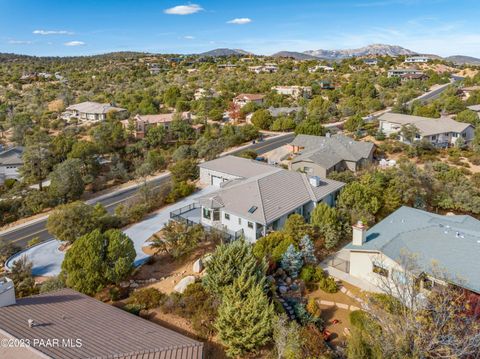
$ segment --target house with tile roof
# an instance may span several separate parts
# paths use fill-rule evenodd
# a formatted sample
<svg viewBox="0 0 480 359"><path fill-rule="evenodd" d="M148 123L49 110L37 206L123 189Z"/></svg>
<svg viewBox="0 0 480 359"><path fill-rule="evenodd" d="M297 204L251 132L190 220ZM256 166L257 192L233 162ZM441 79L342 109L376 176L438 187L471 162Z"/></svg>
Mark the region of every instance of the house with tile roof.
<svg viewBox="0 0 480 359"><path fill-rule="evenodd" d="M418 131L415 140L420 140L424 139L428 141L433 145L437 147L446 147L453 146L459 138L462 138L467 144L473 140L474 136L474 128L470 123L459 122L447 117L443 117L438 119L393 113L389 112L384 114L379 117L379 131L383 132L387 137L393 134L398 134L401 141L409 143L409 141L401 136L401 131L403 126L414 126Z"/></svg>
<svg viewBox="0 0 480 359"><path fill-rule="evenodd" d="M4 151L0 152L0 186L4 183L6 179L11 179L20 180L21 176L20 177L19 169L23 164L22 156L23 154L23 147L17 146L18 147L13 147Z"/></svg>
<svg viewBox="0 0 480 359"><path fill-rule="evenodd" d="M324 202L331 206L335 204L336 197L345 184L337 181L307 175L303 173L290 171L253 160L232 156L227 156L200 164L200 182L218 187L218 190L197 200L197 217L202 225L209 227L217 228L232 234L241 233L246 240L253 242L265 235L270 231L281 229L289 215L296 213L302 215L308 220L311 213L317 204Z"/></svg>
<svg viewBox="0 0 480 359"><path fill-rule="evenodd" d="M303 172L311 176L315 176L326 177L330 172L348 170L355 172L363 168L372 162L375 145L369 142L356 141L349 137L341 134L322 136L302 135L297 135L293 141L289 144L291 146L293 158L289 164L290 170Z"/></svg>
<svg viewBox="0 0 480 359"><path fill-rule="evenodd" d="M17 300L11 295L13 288L8 280L4 281L0 280L0 307L0 341L8 343L25 343L25 345L0 345L0 358L30 359L63 358L78 359L99 358L136 359L159 359L163 358L180 359L203 359L203 343L193 339L115 307L70 289L63 289ZM4 294L9 296L1 300Z"/></svg>
<svg viewBox="0 0 480 359"><path fill-rule="evenodd" d="M406 258L413 257L418 271L417 276L423 289L430 290L437 285L453 284L470 292L480 294L480 261L478 260L480 252L480 221L468 215L441 215L403 206L369 229L360 222L353 226L353 235L352 242L345 246L337 255L337 263L331 262L328 271L333 275L357 285L356 281L368 284L366 289L376 288L380 291L386 278L391 280L401 272L405 270ZM341 271L338 270L341 258L346 264ZM442 273L442 278L438 278L438 273Z"/></svg>
<svg viewBox="0 0 480 359"><path fill-rule="evenodd" d="M244 93L237 95L233 100L234 105L240 108L241 108L247 104L252 102L258 105L262 105L265 95L261 94L248 94Z"/></svg>

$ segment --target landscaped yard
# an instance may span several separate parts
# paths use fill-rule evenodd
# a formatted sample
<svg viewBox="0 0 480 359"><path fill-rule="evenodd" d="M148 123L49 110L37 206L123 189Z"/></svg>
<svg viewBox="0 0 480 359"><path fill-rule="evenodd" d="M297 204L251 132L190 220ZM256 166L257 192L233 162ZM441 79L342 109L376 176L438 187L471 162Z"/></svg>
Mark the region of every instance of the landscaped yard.
<svg viewBox="0 0 480 359"><path fill-rule="evenodd" d="M324 321L326 330L332 333L330 344L337 345L343 344L346 341L345 328L350 329L349 313L356 307L360 307L360 303L355 300L341 291L334 293L328 293L320 289L318 289L308 294L307 298L315 298L320 305L322 312L321 316ZM342 286L354 295L358 297L362 298L364 295L359 289L347 283L342 283ZM338 321L336 324L333 323L334 319ZM323 305L321 301L329 303Z"/></svg>

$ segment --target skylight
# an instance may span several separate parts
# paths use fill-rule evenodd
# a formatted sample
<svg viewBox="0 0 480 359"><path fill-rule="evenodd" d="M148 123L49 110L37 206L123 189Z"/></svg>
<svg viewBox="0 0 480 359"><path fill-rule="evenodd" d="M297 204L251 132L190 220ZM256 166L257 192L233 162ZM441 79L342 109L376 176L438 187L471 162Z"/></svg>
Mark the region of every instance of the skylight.
<svg viewBox="0 0 480 359"><path fill-rule="evenodd" d="M258 207L257 206L253 206L247 211L251 214L252 214L256 211Z"/></svg>

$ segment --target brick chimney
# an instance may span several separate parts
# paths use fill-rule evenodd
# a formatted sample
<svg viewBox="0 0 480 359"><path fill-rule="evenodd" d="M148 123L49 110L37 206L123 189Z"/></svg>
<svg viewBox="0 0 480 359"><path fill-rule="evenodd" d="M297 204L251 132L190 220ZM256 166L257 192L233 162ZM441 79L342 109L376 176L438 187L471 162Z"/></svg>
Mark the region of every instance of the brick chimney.
<svg viewBox="0 0 480 359"><path fill-rule="evenodd" d="M364 242L365 244L366 238L366 234L367 228L363 223L362 221L358 221L357 223L352 226L352 244L355 246L362 246Z"/></svg>

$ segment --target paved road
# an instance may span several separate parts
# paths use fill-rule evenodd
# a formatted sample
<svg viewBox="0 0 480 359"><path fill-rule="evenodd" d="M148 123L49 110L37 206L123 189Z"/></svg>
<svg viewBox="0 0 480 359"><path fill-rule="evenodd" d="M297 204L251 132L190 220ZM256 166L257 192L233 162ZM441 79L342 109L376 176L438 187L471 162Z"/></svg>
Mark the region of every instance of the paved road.
<svg viewBox="0 0 480 359"><path fill-rule="evenodd" d="M46 228L46 218L42 218L36 221L33 221L24 226L7 231L0 235L0 238L4 239L14 244L23 248L33 238L38 237L42 242L53 238ZM135 187L117 191L117 192L87 201L88 204L102 203L109 212L113 212L118 205L136 196L139 188L136 185ZM292 141L295 135L292 133L249 145L237 150L229 152L229 154L236 154L248 149L253 149L260 155L282 146ZM157 187L170 180L170 174L167 173L162 177L154 179L149 182L153 187Z"/></svg>
<svg viewBox="0 0 480 359"><path fill-rule="evenodd" d="M450 85L463 80L465 78L458 76L451 76L451 82L447 84L445 84L414 99L408 102L408 105L411 105L414 101L419 100L422 102L427 102L431 100L433 100L439 97Z"/></svg>

